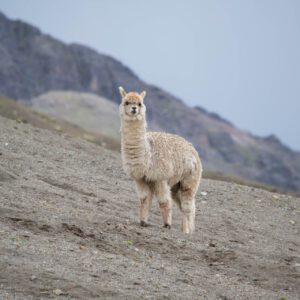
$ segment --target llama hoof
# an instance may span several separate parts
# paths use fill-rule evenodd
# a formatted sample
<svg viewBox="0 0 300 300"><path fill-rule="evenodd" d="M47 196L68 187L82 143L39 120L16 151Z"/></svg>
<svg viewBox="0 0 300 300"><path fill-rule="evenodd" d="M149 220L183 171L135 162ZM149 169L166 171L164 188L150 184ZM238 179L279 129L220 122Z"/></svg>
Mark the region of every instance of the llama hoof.
<svg viewBox="0 0 300 300"><path fill-rule="evenodd" d="M142 227L146 227L149 225L144 221L140 221L140 226Z"/></svg>
<svg viewBox="0 0 300 300"><path fill-rule="evenodd" d="M164 224L164 228L166 228L171 229L171 225L167 224Z"/></svg>

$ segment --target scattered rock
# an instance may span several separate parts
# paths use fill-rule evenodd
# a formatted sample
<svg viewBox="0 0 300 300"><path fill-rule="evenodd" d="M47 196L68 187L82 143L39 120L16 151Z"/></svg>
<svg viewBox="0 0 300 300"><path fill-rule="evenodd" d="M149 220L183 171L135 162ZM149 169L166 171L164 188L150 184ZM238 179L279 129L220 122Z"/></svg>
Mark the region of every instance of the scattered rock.
<svg viewBox="0 0 300 300"><path fill-rule="evenodd" d="M60 295L64 294L62 290L58 289L57 289L53 290L53 292L54 294L59 296Z"/></svg>
<svg viewBox="0 0 300 300"><path fill-rule="evenodd" d="M294 266L294 267L299 268L300 268L300 263L296 263Z"/></svg>

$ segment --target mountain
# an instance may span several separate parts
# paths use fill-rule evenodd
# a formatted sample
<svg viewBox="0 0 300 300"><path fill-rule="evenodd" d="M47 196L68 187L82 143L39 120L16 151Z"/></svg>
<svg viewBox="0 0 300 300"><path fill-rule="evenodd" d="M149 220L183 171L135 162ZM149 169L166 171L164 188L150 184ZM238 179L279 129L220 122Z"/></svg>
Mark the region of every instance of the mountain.
<svg viewBox="0 0 300 300"><path fill-rule="evenodd" d="M248 179L262 182L293 191L300 191L300 153L293 151L284 145L274 136L263 138L254 136L237 128L216 114L210 113L199 107L193 108L188 106L181 100L159 88L148 84L139 79L137 75L120 62L109 56L100 54L90 48L76 44L66 44L48 35L43 34L39 29L21 21L13 21L0 14L0 93L18 100L30 103L31 99L52 90L66 90L92 93L106 98L116 103L120 101L117 86L122 85L127 90L147 91L146 102L150 129L166 131L182 135L193 143L201 156L206 170L221 171Z"/></svg>

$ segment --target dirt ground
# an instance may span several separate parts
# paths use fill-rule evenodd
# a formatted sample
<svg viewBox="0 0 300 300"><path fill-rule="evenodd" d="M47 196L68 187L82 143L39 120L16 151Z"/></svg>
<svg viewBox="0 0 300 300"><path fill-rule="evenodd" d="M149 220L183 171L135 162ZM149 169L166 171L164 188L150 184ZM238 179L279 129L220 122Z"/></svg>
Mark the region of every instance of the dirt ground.
<svg viewBox="0 0 300 300"><path fill-rule="evenodd" d="M203 180L197 198L196 233L192 236L185 236L180 231L180 213L174 205L173 225L171 230L163 228L157 202L153 201L149 228L141 228L137 220L138 203L132 182L121 169L120 155L90 143L0 118L0 299L208 299L278 299L295 300L300 298L300 199L285 195L275 194L262 190L219 181Z"/></svg>

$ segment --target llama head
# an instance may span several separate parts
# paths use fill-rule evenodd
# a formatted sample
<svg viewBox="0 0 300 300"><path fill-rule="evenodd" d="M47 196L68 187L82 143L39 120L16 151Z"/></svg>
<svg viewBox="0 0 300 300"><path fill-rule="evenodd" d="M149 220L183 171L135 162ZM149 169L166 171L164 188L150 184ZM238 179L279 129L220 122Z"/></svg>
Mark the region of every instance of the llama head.
<svg viewBox="0 0 300 300"><path fill-rule="evenodd" d="M120 116L126 120L135 121L140 121L145 119L145 116L146 108L144 104L144 97L146 96L146 92L144 90L142 93L132 92L128 92L128 93L121 87L119 87L119 91L121 95L122 99L119 109L120 111Z"/></svg>

